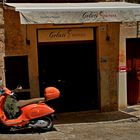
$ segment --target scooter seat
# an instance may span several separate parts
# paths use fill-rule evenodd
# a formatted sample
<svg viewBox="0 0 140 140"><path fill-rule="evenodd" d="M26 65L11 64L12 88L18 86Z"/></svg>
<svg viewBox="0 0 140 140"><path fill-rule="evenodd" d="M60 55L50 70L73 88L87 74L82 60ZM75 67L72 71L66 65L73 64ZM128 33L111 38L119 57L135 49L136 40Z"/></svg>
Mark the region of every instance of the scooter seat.
<svg viewBox="0 0 140 140"><path fill-rule="evenodd" d="M44 102L45 100L45 98L43 97L41 98L35 98L27 100L19 100L18 102L18 106L21 107L31 104L35 104L40 102Z"/></svg>

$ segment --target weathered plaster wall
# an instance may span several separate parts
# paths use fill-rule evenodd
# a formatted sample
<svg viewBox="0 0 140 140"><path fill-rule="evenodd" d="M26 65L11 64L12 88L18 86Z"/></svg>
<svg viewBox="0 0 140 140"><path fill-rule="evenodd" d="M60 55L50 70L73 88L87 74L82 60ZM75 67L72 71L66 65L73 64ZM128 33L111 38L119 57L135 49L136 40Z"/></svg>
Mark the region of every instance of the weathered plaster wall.
<svg viewBox="0 0 140 140"><path fill-rule="evenodd" d="M118 61L119 43L119 23L109 23L100 27L99 38L99 56L100 74L100 81L101 99L101 110L104 111L108 111L117 110L118 108L118 86L118 70L117 72L118 65Z"/></svg>
<svg viewBox="0 0 140 140"><path fill-rule="evenodd" d="M119 50L119 66L126 66L126 38L136 38L137 36L137 24L136 22L133 22L129 23L122 23L120 26L120 35ZM127 77L126 72L119 72L119 93L118 97L119 97L118 103L119 105L119 109L123 109L127 107Z"/></svg>
<svg viewBox="0 0 140 140"><path fill-rule="evenodd" d="M14 10L7 9L6 8L4 12L5 22L5 48L6 54L7 56L18 55L24 55L28 54L28 48L26 46L25 38L24 38L22 30L23 30L21 24L20 25L20 20L18 12L12 11Z"/></svg>

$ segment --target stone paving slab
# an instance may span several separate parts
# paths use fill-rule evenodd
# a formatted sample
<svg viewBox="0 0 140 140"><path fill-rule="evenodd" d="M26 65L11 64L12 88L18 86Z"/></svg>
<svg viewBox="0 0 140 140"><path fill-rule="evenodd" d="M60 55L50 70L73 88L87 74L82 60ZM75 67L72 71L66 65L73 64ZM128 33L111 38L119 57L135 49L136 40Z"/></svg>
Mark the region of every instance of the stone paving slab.
<svg viewBox="0 0 140 140"><path fill-rule="evenodd" d="M0 140L112 140L110 139L117 140L128 140L139 139L140 137L140 132L139 134L140 126L140 122L138 117L132 114L130 114L134 111L138 111L139 109L138 108L140 107L136 107L128 111L126 109L122 111L111 112L101 113L93 111L74 112L68 113L62 113L56 114L56 118L54 122L54 130L49 132L41 133L29 133L31 132L12 134L0 134Z"/></svg>
<svg viewBox="0 0 140 140"><path fill-rule="evenodd" d="M136 104L138 105L129 106L125 109L121 111L124 113L134 116L138 118L140 118L140 104Z"/></svg>

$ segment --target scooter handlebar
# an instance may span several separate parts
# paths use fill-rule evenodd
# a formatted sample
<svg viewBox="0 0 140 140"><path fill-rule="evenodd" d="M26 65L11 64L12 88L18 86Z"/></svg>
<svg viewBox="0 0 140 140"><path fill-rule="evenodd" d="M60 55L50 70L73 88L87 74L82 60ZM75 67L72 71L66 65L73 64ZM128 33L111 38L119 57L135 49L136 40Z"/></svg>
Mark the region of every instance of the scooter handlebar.
<svg viewBox="0 0 140 140"><path fill-rule="evenodd" d="M9 89L5 88L6 89L0 89L0 95L6 94L7 95L11 95L11 92L13 94Z"/></svg>

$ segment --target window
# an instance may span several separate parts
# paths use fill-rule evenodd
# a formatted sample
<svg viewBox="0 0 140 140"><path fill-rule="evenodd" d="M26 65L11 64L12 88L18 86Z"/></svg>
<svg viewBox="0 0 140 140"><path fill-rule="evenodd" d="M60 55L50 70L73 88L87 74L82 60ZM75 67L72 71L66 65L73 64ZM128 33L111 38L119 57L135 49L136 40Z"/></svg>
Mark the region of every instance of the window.
<svg viewBox="0 0 140 140"><path fill-rule="evenodd" d="M10 57L5 57L5 68L6 82L6 86L10 89L14 89L19 85L20 85L24 88L22 89L29 89L29 83L28 68L28 56L12 56Z"/></svg>

